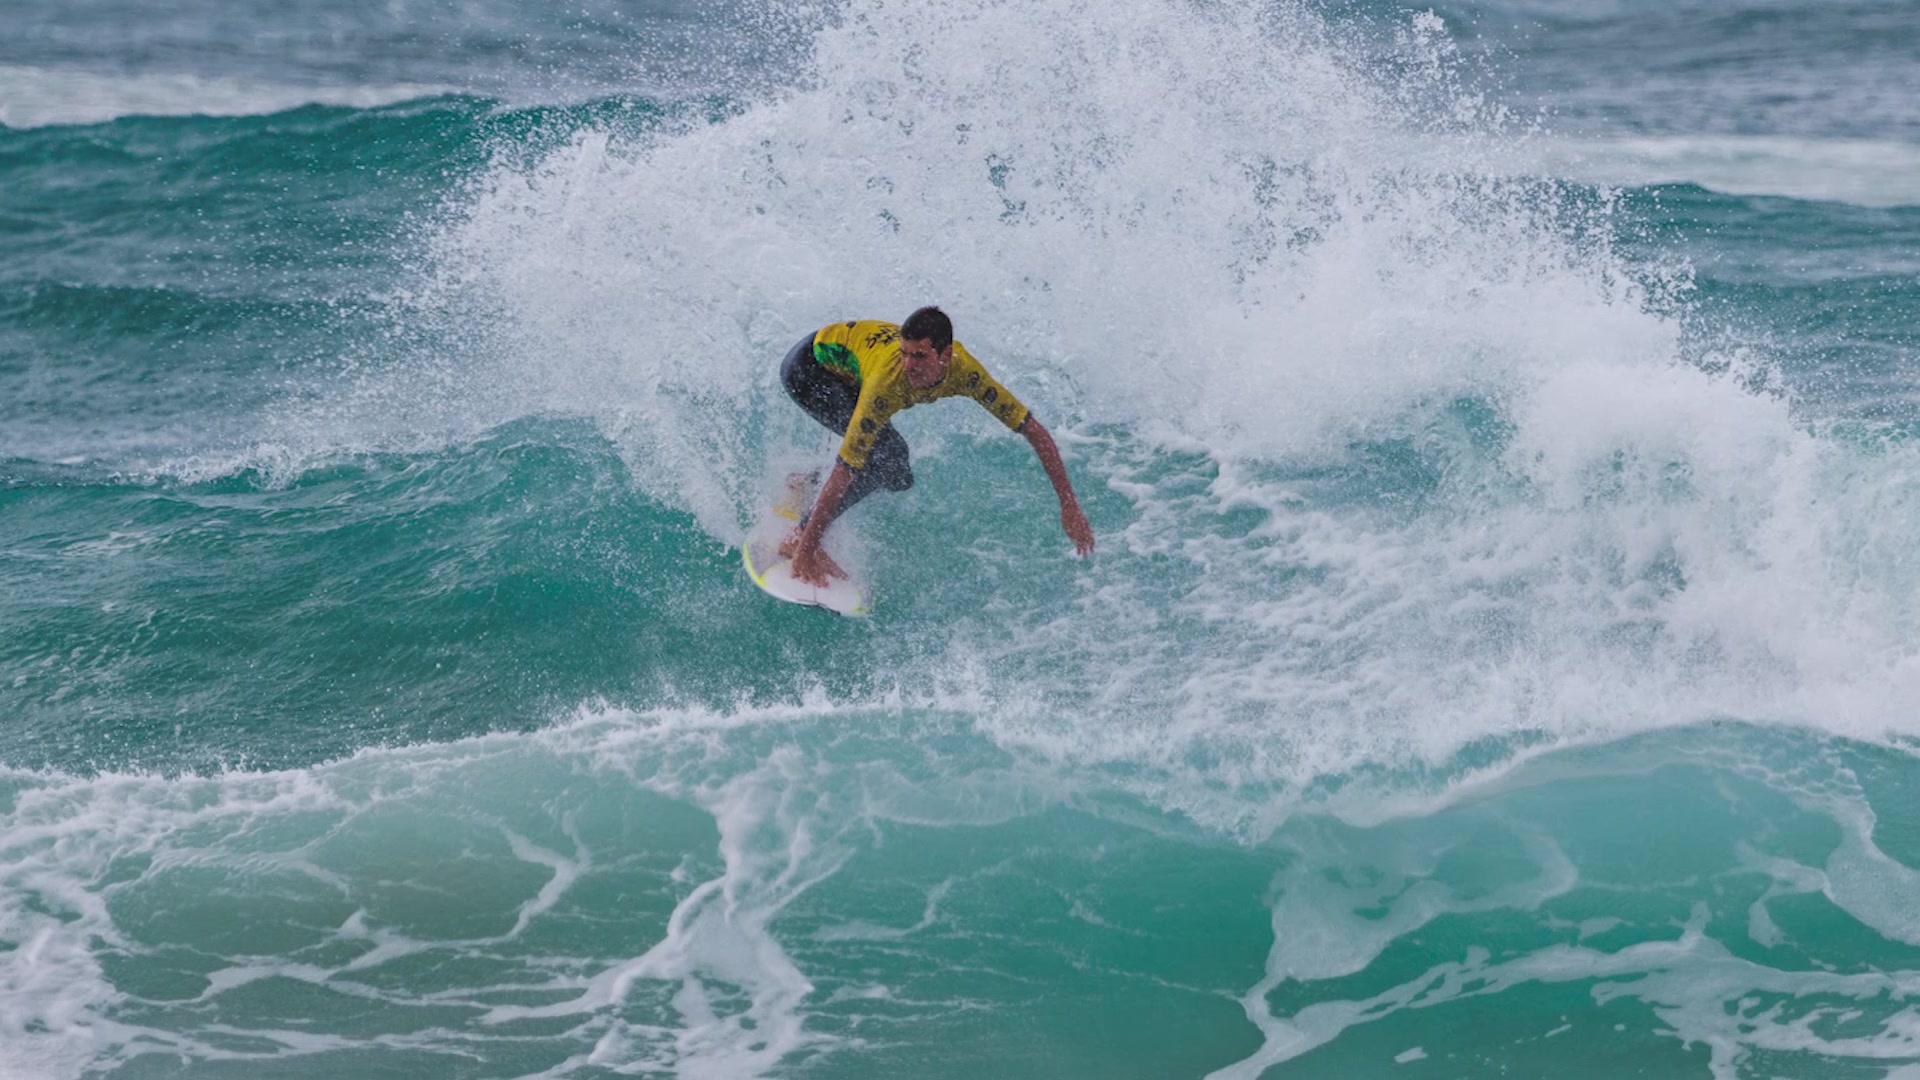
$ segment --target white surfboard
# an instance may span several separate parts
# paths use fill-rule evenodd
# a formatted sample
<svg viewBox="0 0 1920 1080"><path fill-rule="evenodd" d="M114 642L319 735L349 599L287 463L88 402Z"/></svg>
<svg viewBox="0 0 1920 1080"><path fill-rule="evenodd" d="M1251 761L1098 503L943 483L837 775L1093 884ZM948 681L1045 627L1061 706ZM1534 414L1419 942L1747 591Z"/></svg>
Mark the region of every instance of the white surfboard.
<svg viewBox="0 0 1920 1080"><path fill-rule="evenodd" d="M779 557L778 548L781 541L797 520L811 488L806 474L795 474L789 481L786 491L755 528L742 548L743 562L750 579L767 594L786 602L818 607L846 616L863 617L869 613L869 598L865 587L850 579L829 578L828 586L818 587L793 577L790 561Z"/></svg>

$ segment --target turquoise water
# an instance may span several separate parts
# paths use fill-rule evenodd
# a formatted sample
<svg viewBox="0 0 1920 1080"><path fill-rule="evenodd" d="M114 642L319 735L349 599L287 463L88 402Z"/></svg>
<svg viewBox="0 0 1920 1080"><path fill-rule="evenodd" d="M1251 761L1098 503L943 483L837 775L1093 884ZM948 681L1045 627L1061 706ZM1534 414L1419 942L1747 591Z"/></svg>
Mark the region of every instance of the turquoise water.
<svg viewBox="0 0 1920 1080"><path fill-rule="evenodd" d="M169 10L30 7L0 62L0 1077L980 1077L1544 1076L1909 1077L1920 1071L1920 555L1919 149L1904 95L1920 68L1912 14L1893 4L1306 6L861 3L767 8L253 3ZM782 397L773 367L796 335L836 317L895 317L928 300L1056 432L1101 546L1076 561L1031 451L963 405L907 414L917 486L857 509L831 539L877 594L873 618L845 621L769 602L740 573L737 546L786 472L825 461L833 442Z"/></svg>

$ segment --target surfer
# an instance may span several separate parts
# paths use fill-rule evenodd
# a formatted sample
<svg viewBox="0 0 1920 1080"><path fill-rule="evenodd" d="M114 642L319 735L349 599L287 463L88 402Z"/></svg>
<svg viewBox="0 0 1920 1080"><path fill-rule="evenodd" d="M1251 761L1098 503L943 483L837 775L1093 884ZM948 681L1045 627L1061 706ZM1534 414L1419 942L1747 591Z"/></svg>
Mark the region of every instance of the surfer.
<svg viewBox="0 0 1920 1080"><path fill-rule="evenodd" d="M804 337L786 356L781 367L781 383L797 404L823 425L843 437L838 455L812 509L784 539L779 554L790 559L793 576L820 587L830 576L847 576L821 546L821 536L837 517L876 490L905 491L913 482L907 443L889 421L897 413L912 406L954 396L969 396L1032 446L1060 501L1062 527L1081 556L1093 552L1094 535L1073 491L1056 445L1047 429L954 338L951 319L936 306L917 309L900 325L868 320L836 322Z"/></svg>

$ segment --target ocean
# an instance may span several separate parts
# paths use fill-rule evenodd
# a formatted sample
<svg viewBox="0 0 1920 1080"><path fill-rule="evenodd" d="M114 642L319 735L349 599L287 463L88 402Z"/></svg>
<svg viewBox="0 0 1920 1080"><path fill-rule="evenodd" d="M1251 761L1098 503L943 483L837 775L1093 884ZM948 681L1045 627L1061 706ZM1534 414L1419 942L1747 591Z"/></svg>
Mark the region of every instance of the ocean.
<svg viewBox="0 0 1920 1080"><path fill-rule="evenodd" d="M17 0L0 35L0 1077L1356 1078L1920 1078L1920 109L1920 13L1910 0L1138 0L594 0L559 6L456 0ZM787 472L826 463L836 443L781 393L775 365L799 335L840 318L900 319L925 302L1054 431L1099 543L1075 559L1035 455L977 408L946 403L902 415L918 482L850 512L828 543L874 590L868 620L773 603L741 571L738 547Z"/></svg>

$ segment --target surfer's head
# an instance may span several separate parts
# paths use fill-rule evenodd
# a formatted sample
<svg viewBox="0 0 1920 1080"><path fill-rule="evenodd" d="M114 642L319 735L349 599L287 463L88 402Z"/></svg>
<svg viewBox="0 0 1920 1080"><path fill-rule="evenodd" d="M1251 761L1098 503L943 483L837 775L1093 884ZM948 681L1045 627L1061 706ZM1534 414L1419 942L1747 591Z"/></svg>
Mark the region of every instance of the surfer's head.
<svg viewBox="0 0 1920 1080"><path fill-rule="evenodd" d="M953 335L952 323L948 316L936 306L927 306L914 311L901 326L901 357L910 379L916 386L930 386L944 377L951 354Z"/></svg>
<svg viewBox="0 0 1920 1080"><path fill-rule="evenodd" d="M904 341L927 341L934 352L943 352L952 344L953 330L951 319L937 306L926 306L915 311L901 324L901 336Z"/></svg>

